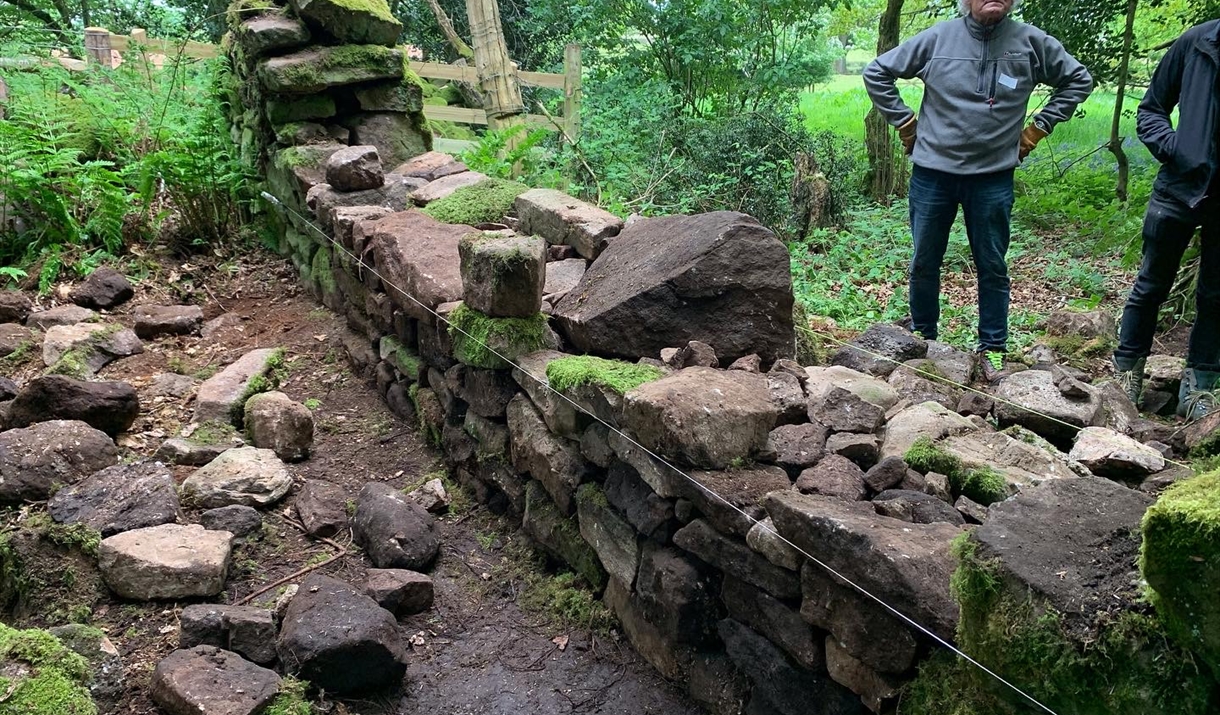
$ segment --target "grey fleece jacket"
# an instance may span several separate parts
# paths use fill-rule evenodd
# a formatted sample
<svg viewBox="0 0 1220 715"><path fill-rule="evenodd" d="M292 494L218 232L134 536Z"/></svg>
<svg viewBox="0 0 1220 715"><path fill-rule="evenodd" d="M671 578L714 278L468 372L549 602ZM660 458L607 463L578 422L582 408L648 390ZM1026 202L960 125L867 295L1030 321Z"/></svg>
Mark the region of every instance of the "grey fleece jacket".
<svg viewBox="0 0 1220 715"><path fill-rule="evenodd" d="M895 80L919 77L925 83L912 159L917 166L958 174L980 174L1012 169L1017 165L1020 138L1034 85L1045 84L1054 89L1048 102L1033 120L1048 133L1059 123L1068 119L1092 91L1093 81L1085 67L1065 50L1062 44L1038 28L1007 18L987 28L968 16L935 25L871 62L864 71L864 84L875 106L889 123L898 128L915 114L901 99Z"/></svg>

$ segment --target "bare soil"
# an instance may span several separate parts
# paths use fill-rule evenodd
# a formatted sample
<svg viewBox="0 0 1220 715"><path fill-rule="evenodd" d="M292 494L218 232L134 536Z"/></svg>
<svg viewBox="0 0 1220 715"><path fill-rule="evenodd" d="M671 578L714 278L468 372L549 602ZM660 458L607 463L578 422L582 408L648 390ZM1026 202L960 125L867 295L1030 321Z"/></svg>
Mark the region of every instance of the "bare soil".
<svg viewBox="0 0 1220 715"><path fill-rule="evenodd" d="M137 286L137 298L105 318L130 325L130 311L136 304L193 302L202 306L209 320L226 314L225 327L212 336L145 341L145 353L108 365L98 377L129 382L141 393L142 414L120 443L125 460L152 457L160 443L190 423L192 394L179 398L152 395L151 386L156 375L171 372L194 376L196 383L254 348L284 347L289 361L289 376L280 390L314 408L315 438L312 458L289 467L298 482L286 500L264 514L264 528L236 547L227 591L216 601L233 604L274 582L332 557L336 549L306 537L294 524L293 496L304 479L329 480L353 499L363 484L376 480L406 489L444 471L438 455L422 441L415 428L391 414L370 383L354 375L333 338L344 323L301 291L291 265L257 250L248 255L181 262L142 262L148 274ZM507 523L458 493L454 512L440 518L444 548L433 573L437 598L433 610L402 621L402 636L411 643L409 674L402 690L365 700L335 700L318 695L320 712L368 715L482 715L517 713L697 713L685 694L663 680L613 631L599 633L565 624L549 613L524 611L517 602L529 564L518 558L520 538ZM142 603L111 599L98 603L89 621L107 633L125 659L126 692L113 711L125 715L163 715L146 695L152 671L178 644L178 614L187 603ZM354 546L349 553L317 570L358 585L371 565ZM0 368L21 381L44 368L36 350L25 361ZM16 619L24 627L60 625L47 611ZM271 607L282 586L255 598L253 604ZM197 522L198 511L185 509L181 521ZM351 546L349 534L335 537L340 546ZM1 522L13 523L18 513L0 514ZM192 468L174 468L180 482Z"/></svg>

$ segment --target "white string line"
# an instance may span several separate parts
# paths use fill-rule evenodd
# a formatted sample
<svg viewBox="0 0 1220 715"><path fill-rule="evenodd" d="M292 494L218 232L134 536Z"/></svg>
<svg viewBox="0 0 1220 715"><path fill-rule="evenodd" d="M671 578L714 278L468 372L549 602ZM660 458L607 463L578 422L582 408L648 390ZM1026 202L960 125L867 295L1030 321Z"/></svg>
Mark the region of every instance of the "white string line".
<svg viewBox="0 0 1220 715"><path fill-rule="evenodd" d="M880 354L836 337L831 334L816 330L805 326L797 325L796 329L804 331L810 335L826 339L840 346L855 350L872 358L889 362L900 368L907 369L920 376L935 382L940 382L953 387L991 399L995 401L1042 418L1074 430L1079 430L1083 428L998 395L992 394L958 382L924 369L911 366L894 358ZM1167 457L1163 457L1165 463L1190 470L1190 465L1175 461ZM1174 435L1187 428L1189 424L1175 430Z"/></svg>
<svg viewBox="0 0 1220 715"><path fill-rule="evenodd" d="M773 535L823 569L888 611L901 620L976 667L1050 715L1059 714L1017 686L1002 677L928 628L922 625L803 549L719 494L705 486L613 425L600 418L561 392L550 386L548 380L539 378L452 322L390 281L319 228L308 218L286 205L270 193L264 191L260 194L269 201L302 219L314 230L360 266L379 278L383 284L392 288L448 326L476 343L562 399L578 410L607 428L668 468L765 531Z"/></svg>

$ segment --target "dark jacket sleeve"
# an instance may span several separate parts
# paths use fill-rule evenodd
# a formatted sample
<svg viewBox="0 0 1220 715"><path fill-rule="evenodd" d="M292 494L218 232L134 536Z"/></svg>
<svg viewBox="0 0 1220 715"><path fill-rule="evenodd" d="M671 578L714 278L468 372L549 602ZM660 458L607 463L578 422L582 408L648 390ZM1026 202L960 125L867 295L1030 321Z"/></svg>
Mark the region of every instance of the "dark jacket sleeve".
<svg viewBox="0 0 1220 715"><path fill-rule="evenodd" d="M1183 64L1191 41L1179 38L1158 65L1153 75L1150 86L1137 110L1137 135L1160 163L1172 162L1177 138L1171 120L1171 115L1179 100L1183 71Z"/></svg>
<svg viewBox="0 0 1220 715"><path fill-rule="evenodd" d="M1058 40L1047 35L1043 37L1039 50L1042 69L1040 81L1052 87L1052 94L1046 105L1037 115L1052 130L1058 123L1071 119L1077 106L1086 100L1094 86L1093 79L1083 64L1068 52Z"/></svg>
<svg viewBox="0 0 1220 715"><path fill-rule="evenodd" d="M865 69L863 75L864 85L874 105L891 126L902 126L916 114L902 99L896 84L896 79L911 79L922 74L935 49L937 28L934 26L876 58Z"/></svg>

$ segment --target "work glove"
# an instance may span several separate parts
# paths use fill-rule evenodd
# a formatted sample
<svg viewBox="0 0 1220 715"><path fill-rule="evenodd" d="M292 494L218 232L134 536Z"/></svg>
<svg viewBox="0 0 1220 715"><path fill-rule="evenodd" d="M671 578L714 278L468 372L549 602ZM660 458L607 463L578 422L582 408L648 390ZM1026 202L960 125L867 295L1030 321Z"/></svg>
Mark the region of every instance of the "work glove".
<svg viewBox="0 0 1220 715"><path fill-rule="evenodd" d="M897 129L900 140L904 147L904 152L908 157L912 154L916 140L917 118L913 116L911 119Z"/></svg>
<svg viewBox="0 0 1220 715"><path fill-rule="evenodd" d="M1019 156L1019 162L1023 162L1025 159L1034 149L1041 140L1048 136L1048 132L1034 124L1031 124L1022 131L1020 139Z"/></svg>

